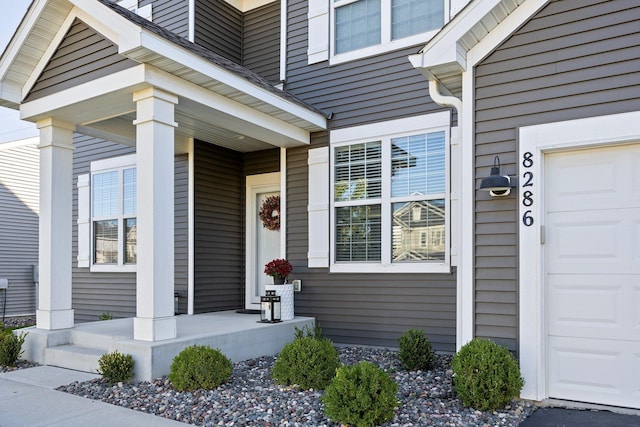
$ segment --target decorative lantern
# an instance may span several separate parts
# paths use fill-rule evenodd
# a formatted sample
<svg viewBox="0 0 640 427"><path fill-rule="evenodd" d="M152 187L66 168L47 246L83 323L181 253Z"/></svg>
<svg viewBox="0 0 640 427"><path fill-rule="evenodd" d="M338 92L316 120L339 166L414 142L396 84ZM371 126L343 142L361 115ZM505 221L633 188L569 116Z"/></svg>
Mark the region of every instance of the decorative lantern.
<svg viewBox="0 0 640 427"><path fill-rule="evenodd" d="M267 323L274 323L281 322L281 297L276 295L276 290L267 290L266 295L260 297L261 305L261 318L260 322Z"/></svg>

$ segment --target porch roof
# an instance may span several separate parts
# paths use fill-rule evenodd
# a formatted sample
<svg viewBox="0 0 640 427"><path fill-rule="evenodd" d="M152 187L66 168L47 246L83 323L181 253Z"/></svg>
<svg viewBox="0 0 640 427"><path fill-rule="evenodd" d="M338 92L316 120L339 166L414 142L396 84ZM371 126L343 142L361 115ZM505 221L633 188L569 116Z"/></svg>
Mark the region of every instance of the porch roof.
<svg viewBox="0 0 640 427"><path fill-rule="evenodd" d="M218 55L184 39L108 0L34 0L17 31L0 59L0 105L20 110L22 119L35 122L43 118L52 117L76 124L76 129L83 133L131 145L135 143L135 109L132 92L153 86L175 94L180 98L176 109L176 139L197 138L240 151L252 151L277 146L286 147L308 144L310 132L326 129L326 118L322 113L290 94L274 87L259 75ZM139 64L128 69L33 100L24 101L75 19L79 19L117 46L118 54Z"/></svg>

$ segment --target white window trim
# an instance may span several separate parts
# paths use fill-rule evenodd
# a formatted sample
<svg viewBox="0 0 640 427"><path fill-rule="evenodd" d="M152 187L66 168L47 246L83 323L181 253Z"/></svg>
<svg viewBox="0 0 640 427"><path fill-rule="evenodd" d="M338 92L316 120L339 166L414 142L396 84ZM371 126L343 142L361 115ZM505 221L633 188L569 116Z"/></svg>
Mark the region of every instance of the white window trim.
<svg viewBox="0 0 640 427"><path fill-rule="evenodd" d="M139 8L138 4L138 0L121 0L116 3L129 10L150 21L152 21L152 4L148 4Z"/></svg>
<svg viewBox="0 0 640 427"><path fill-rule="evenodd" d="M329 160L330 182L330 272L335 273L449 273L451 269L451 234L450 173L451 169L450 160L450 111L436 113L335 130L330 132L330 156ZM389 227L391 212L384 208L391 205L391 199L387 194L381 198L383 231L382 244L382 262L335 262L335 215L334 174L333 155L335 147L369 141L412 135L419 133L432 133L444 130L445 136L445 192L444 196L445 204L445 238L447 242L445 246L445 256L443 262L428 262L394 263L390 261L391 236ZM389 179L383 175L383 186L389 186ZM383 146L383 162L389 162L389 158L385 156Z"/></svg>
<svg viewBox="0 0 640 427"><path fill-rule="evenodd" d="M93 192L90 187L89 196L89 237L90 241L89 252L89 266L91 272L137 272L137 264L124 264L122 261L123 256L122 249L123 245L120 244L121 234L121 229L119 226L118 247L118 255L119 261L118 265L112 264L94 264L94 234L92 204L92 196ZM120 156L91 162L90 184L91 186L93 181L92 176L97 173L110 171L115 169L119 170L131 167L136 167L136 154L130 155ZM122 195L119 195L119 203L122 203Z"/></svg>
<svg viewBox="0 0 640 427"><path fill-rule="evenodd" d="M391 40L391 0L381 0L381 17L382 21L381 30L381 43L379 44L339 54L335 53L335 10L340 7L354 2L358 0L342 0L336 2L330 1L329 8L329 61L330 65L334 65L396 50L416 45L427 43L433 36L439 32L441 28L438 28L431 31L395 40ZM443 27L449 21L449 0L444 0L444 8Z"/></svg>

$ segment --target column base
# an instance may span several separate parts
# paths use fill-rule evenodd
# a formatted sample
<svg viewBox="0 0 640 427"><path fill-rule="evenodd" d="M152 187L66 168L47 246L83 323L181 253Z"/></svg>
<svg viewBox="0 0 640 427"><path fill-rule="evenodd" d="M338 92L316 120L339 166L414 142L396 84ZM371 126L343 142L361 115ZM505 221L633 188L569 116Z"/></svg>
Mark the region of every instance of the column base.
<svg viewBox="0 0 640 427"><path fill-rule="evenodd" d="M73 328L74 326L74 309L67 309L65 310L36 310L36 326L38 329L49 330L55 330Z"/></svg>
<svg viewBox="0 0 640 427"><path fill-rule="evenodd" d="M134 317L134 340L149 341L151 342L177 338L177 323L175 315L170 317L156 318L148 318Z"/></svg>

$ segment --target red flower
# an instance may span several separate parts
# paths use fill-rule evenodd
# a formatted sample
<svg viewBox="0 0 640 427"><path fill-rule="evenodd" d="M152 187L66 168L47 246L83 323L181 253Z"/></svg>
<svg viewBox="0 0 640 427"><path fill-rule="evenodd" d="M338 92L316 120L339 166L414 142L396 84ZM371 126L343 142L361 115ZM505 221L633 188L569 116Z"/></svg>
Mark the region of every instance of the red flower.
<svg viewBox="0 0 640 427"><path fill-rule="evenodd" d="M274 259L265 265L264 273L270 276L283 278L287 277L293 268L290 262L285 259Z"/></svg>

